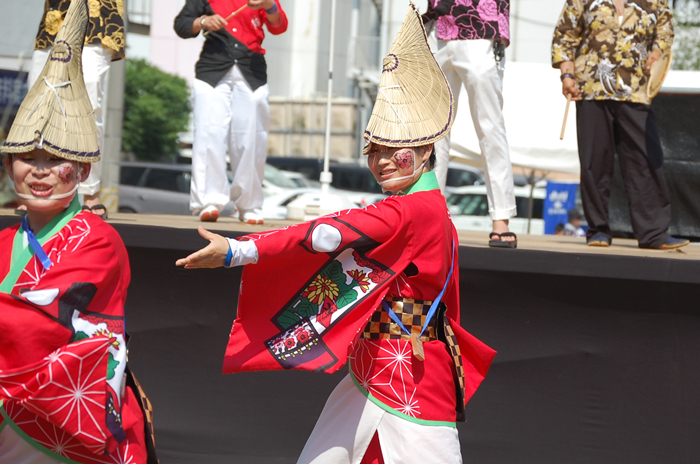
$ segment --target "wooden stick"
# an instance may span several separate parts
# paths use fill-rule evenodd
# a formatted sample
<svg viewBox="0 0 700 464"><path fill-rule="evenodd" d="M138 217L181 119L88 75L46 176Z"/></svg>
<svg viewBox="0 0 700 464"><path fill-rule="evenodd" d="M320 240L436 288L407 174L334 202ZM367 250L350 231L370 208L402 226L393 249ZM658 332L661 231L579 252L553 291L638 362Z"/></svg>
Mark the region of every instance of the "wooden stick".
<svg viewBox="0 0 700 464"><path fill-rule="evenodd" d="M572 98L571 93L567 94L567 99L564 117L563 120L561 132L560 136L560 140L563 140L565 132L566 125L571 98Z"/></svg>
<svg viewBox="0 0 700 464"><path fill-rule="evenodd" d="M245 4L238 9L225 18L225 21L227 21L234 17L235 15L244 9L249 5ZM203 36L207 36L211 31L207 30L203 35Z"/></svg>

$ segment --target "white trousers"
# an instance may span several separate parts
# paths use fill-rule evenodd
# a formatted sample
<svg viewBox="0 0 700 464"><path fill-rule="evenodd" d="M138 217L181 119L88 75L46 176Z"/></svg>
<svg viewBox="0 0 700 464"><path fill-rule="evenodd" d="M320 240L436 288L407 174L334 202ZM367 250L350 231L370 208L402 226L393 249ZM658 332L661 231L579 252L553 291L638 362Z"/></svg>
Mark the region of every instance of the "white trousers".
<svg viewBox="0 0 700 464"><path fill-rule="evenodd" d="M367 399L360 391L348 374L336 387L329 398L296 464L359 464L362 460L373 436L377 432L385 464L424 464L429 463L462 464L461 452L457 429L453 427L443 426L425 426L410 422L387 412Z"/></svg>
<svg viewBox="0 0 700 464"><path fill-rule="evenodd" d="M51 458L22 439L8 424L0 425L0 464L60 464L59 461Z"/></svg>
<svg viewBox="0 0 700 464"><path fill-rule="evenodd" d="M484 170L490 216L492 220L506 220L516 215L516 208L512 169L502 110L503 106L502 86L503 80L503 72L496 63L493 51L493 41L488 39L443 41L435 39L432 43L437 43L435 58L442 69L453 92L456 114L459 94L463 83L467 92L471 115L479 142L485 166ZM437 161L435 169L441 189L444 194L449 160L450 134L435 144ZM465 130L465 128L453 126L452 130Z"/></svg>
<svg viewBox="0 0 700 464"><path fill-rule="evenodd" d="M231 199L235 202L240 214L262 208L263 201L262 183L267 152L267 140L270 122L270 113L268 101L269 92L267 83L253 91L235 64L214 88L204 81L195 79L193 89L194 136L192 158L192 176L190 200L190 208L195 214L209 206L215 206L220 212ZM230 187L226 173L226 153L229 157L233 180Z"/></svg>
<svg viewBox="0 0 700 464"><path fill-rule="evenodd" d="M109 82L109 70L113 54L112 50L99 44L84 45L82 58L83 74L87 92L94 111L97 129L98 145L101 152L104 146L105 122L107 111L108 86ZM100 186L101 162L92 163L91 171L87 180L79 185L78 193L82 195L93 195L99 192ZM50 53L50 49L34 50L32 57L32 66L28 76L28 87L31 88L43 69Z"/></svg>

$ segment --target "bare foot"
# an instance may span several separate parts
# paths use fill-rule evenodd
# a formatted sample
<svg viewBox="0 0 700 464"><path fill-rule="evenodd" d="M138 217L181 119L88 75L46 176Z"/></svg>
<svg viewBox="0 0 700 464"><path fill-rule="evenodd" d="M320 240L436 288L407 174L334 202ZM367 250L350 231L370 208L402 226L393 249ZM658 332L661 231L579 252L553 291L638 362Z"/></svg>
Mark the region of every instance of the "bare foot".
<svg viewBox="0 0 700 464"><path fill-rule="evenodd" d="M493 220L493 227L492 231L496 233L501 234L509 231L509 220ZM500 239L503 241L511 242L517 239L513 236L505 236Z"/></svg>
<svg viewBox="0 0 700 464"><path fill-rule="evenodd" d="M91 195L84 195L84 204L89 207L91 208L100 204L99 191L97 194Z"/></svg>

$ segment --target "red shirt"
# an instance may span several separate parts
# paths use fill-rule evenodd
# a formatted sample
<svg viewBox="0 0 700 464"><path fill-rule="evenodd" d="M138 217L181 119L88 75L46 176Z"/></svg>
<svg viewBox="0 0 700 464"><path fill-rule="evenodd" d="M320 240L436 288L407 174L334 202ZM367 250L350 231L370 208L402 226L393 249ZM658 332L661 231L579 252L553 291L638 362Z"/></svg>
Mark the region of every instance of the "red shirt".
<svg viewBox="0 0 700 464"><path fill-rule="evenodd" d="M264 54L265 50L262 47L262 42L265 36L263 28L263 24L267 27L268 31L274 35L283 33L287 30L288 24L288 20L278 1L280 0L275 0L280 16L280 23L274 27L268 20L268 16L264 9L255 10L247 7L236 14L229 20L226 29L229 33L249 48L252 52ZM210 0L209 2L214 12L224 18L226 18L243 6L247 4L247 0Z"/></svg>

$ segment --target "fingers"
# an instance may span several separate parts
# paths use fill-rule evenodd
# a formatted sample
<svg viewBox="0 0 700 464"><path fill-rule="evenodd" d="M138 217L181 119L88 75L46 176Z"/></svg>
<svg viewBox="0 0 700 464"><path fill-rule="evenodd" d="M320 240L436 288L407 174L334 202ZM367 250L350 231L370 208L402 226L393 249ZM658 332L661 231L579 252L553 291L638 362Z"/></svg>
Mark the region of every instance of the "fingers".
<svg viewBox="0 0 700 464"><path fill-rule="evenodd" d="M211 232L207 230L202 226L198 226L198 233L205 239L210 241L211 242L215 241L217 239L225 239L224 237L218 234Z"/></svg>
<svg viewBox="0 0 700 464"><path fill-rule="evenodd" d="M184 266L186 269L202 267L201 264L208 254L208 249L213 246L211 244L206 247L196 252L191 254L185 258L180 259L176 261L176 266Z"/></svg>
<svg viewBox="0 0 700 464"><path fill-rule="evenodd" d="M207 29L213 31L217 31L221 29L227 25L227 21L221 15L215 14L216 15L209 16L206 23Z"/></svg>
<svg viewBox="0 0 700 464"><path fill-rule="evenodd" d="M266 0L248 0L248 7L252 9L260 9L264 7L265 7Z"/></svg>
<svg viewBox="0 0 700 464"><path fill-rule="evenodd" d="M202 226L198 226L198 232L200 236L207 240L211 241L216 234L212 233L207 230Z"/></svg>
<svg viewBox="0 0 700 464"><path fill-rule="evenodd" d="M580 94L580 90L578 89L574 80L573 79L565 78L562 84L562 94L566 97L569 95L571 95L573 101L577 101Z"/></svg>
<svg viewBox="0 0 700 464"><path fill-rule="evenodd" d="M653 50L649 56L648 55L646 66L645 66L647 70L650 70L653 64L661 58L661 52L657 49Z"/></svg>
<svg viewBox="0 0 700 464"><path fill-rule="evenodd" d="M222 266L228 247L228 243L225 238L217 234L211 232L199 225L198 232L202 237L210 242L208 245L184 258L182 258L176 261L176 266L183 266L187 269L206 268L214 268Z"/></svg>

